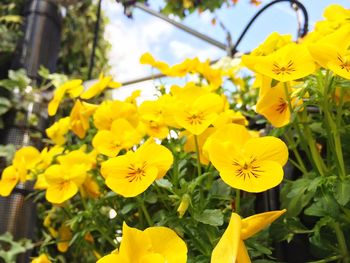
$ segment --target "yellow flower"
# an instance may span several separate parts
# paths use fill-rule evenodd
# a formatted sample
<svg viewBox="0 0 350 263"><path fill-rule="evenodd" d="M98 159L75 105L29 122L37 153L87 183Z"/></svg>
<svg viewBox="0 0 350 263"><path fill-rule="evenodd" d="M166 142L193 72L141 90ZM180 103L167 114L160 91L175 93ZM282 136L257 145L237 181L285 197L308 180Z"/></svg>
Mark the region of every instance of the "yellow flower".
<svg viewBox="0 0 350 263"><path fill-rule="evenodd" d="M274 211L267 212L254 215L244 219L241 219L239 215L235 213L232 213L228 228L226 230L216 246L212 252L211 263L249 263L251 262L246 248L244 242L244 241L257 233L265 228L270 224L277 219L286 212L285 208L284 210Z"/></svg>
<svg viewBox="0 0 350 263"><path fill-rule="evenodd" d="M161 139L165 138L168 135L169 131L168 127L165 122L164 114L163 110L163 106L160 101L144 101L139 107L139 112L141 120L145 127L146 132L149 136L154 137Z"/></svg>
<svg viewBox="0 0 350 263"><path fill-rule="evenodd" d="M314 62L305 45L289 44L274 52L269 55L260 57L256 56L243 55L242 59L243 63L249 67L252 70L258 73L269 77L276 80L283 82L299 79L308 75L312 73L317 69Z"/></svg>
<svg viewBox="0 0 350 263"><path fill-rule="evenodd" d="M174 113L175 119L180 127L184 128L188 131L195 135L198 135L202 133L215 121L217 117L219 112L223 110L223 102L222 98L218 95L213 93L209 93L197 96L199 94L196 92L192 93L192 92L187 93L186 90L189 91L196 90L193 88L188 88L179 96L177 96L178 104L178 109ZM187 95L185 99L182 99L183 95Z"/></svg>
<svg viewBox="0 0 350 263"><path fill-rule="evenodd" d="M42 159L39 151L35 148L31 146L27 146L20 149L15 153L12 164L4 169L0 181L0 196L9 196L16 185L19 181L24 182L27 180L32 178L28 172L32 169L36 168L39 162L40 163Z"/></svg>
<svg viewBox="0 0 350 263"><path fill-rule="evenodd" d="M232 123L234 123L242 125L248 125L248 122L244 115L240 112L236 112L232 110L228 109L218 115L218 117L213 124L214 127L220 127L227 124Z"/></svg>
<svg viewBox="0 0 350 263"><path fill-rule="evenodd" d="M266 40L251 52L251 55L256 56L264 56L268 55L289 44L293 42L292 39L292 35L288 34L289 35L281 35L277 32L273 32L265 39Z"/></svg>
<svg viewBox="0 0 350 263"><path fill-rule="evenodd" d="M60 252L64 253L68 250L69 246L69 243L72 238L72 234L71 230L69 226L65 224L62 224L60 228L58 230L58 239L57 248Z"/></svg>
<svg viewBox="0 0 350 263"><path fill-rule="evenodd" d="M77 193L79 188L84 182L87 176L87 172L92 168L93 162L89 156L80 150L76 150L71 152L64 156L59 156L57 159L59 163L52 165L46 169L45 174L45 178L48 185L46 192L46 198L50 203L60 204L66 201L72 197Z"/></svg>
<svg viewBox="0 0 350 263"><path fill-rule="evenodd" d="M48 108L48 112L49 116L52 116L56 114L59 105L61 101L64 97L66 93L70 93L68 94L73 98L78 97L83 90L84 88L82 85L82 80L78 79L74 79L66 82L55 90L53 99L49 102Z"/></svg>
<svg viewBox="0 0 350 263"><path fill-rule="evenodd" d="M41 254L40 256L33 259L32 259L31 263L51 263L51 262L46 254Z"/></svg>
<svg viewBox="0 0 350 263"><path fill-rule="evenodd" d="M187 247L184 241L172 230L166 227L150 227L142 231L129 227L124 221L122 231L123 235L121 245L118 253L113 253L100 259L97 263L114 263L118 262L127 263L186 263L187 259Z"/></svg>
<svg viewBox="0 0 350 263"><path fill-rule="evenodd" d="M95 199L99 197L101 193L100 194L100 190L99 186L96 181L92 176L87 176L84 182L81 187L81 191L82 195L84 198L87 197L93 198Z"/></svg>
<svg viewBox="0 0 350 263"><path fill-rule="evenodd" d="M141 136L137 130L125 119L118 119L112 122L111 130L101 130L97 132L92 141L92 145L98 152L108 156L113 157L117 155L123 149L130 149L134 145L140 142Z"/></svg>
<svg viewBox="0 0 350 263"><path fill-rule="evenodd" d="M185 60L181 63L174 65L164 72L163 73L168 76L173 77L182 77L189 73L189 72L193 72L196 71L200 62L197 57L193 59L187 59Z"/></svg>
<svg viewBox="0 0 350 263"><path fill-rule="evenodd" d="M198 67L198 72L207 80L211 87L210 90L215 90L221 86L222 84L222 71L219 69L215 69L211 67L209 61L205 61L207 62L201 63Z"/></svg>
<svg viewBox="0 0 350 263"><path fill-rule="evenodd" d="M90 116L94 113L98 106L93 104L88 103L77 100L74 106L71 111L70 116L70 122L71 130L81 139L85 138L86 133L90 126L89 124L89 120Z"/></svg>
<svg viewBox="0 0 350 263"><path fill-rule="evenodd" d="M350 24L349 26L345 26L337 30L333 33L328 35L321 39L317 42L308 46L311 54L316 61L323 67L332 70L336 74L346 79L350 79L350 53L348 49L350 45Z"/></svg>
<svg viewBox="0 0 350 263"><path fill-rule="evenodd" d="M126 120L135 127L137 127L138 121L138 114L136 106L132 103L124 102L116 100L117 101L104 101L96 110L93 116L95 125L97 129L102 130L110 130L113 121L121 118L127 119Z"/></svg>
<svg viewBox="0 0 350 263"><path fill-rule="evenodd" d="M204 132L197 136L198 143L198 147L200 152L200 162L205 165L209 164L209 158L207 152L203 147L208 137L215 132L215 129L212 127L207 128ZM186 136L186 141L184 145L184 151L187 152L196 152L196 147L195 142L194 135L189 132L185 131L185 132L180 135L182 136Z"/></svg>
<svg viewBox="0 0 350 263"><path fill-rule="evenodd" d="M278 127L282 127L288 124L290 121L291 112L288 104L288 100L285 93L285 89L283 83L278 83L276 86L268 88L261 88L266 90L259 98L256 107L256 112L266 117L273 126Z"/></svg>
<svg viewBox="0 0 350 263"><path fill-rule="evenodd" d="M3 170L0 182L0 196L6 197L10 195L12 191L15 187L19 181L20 178L20 174L18 170L12 165L7 167Z"/></svg>
<svg viewBox="0 0 350 263"><path fill-rule="evenodd" d="M173 163L173 157L171 152L164 146L155 144L154 142L148 141L133 153L131 151L124 155L115 157L108 160L102 164L101 171L102 175L106 178L106 185L115 192L125 197L133 197L138 195L145 191L156 179L162 178Z"/></svg>
<svg viewBox="0 0 350 263"><path fill-rule="evenodd" d="M66 141L65 135L66 135L69 130L70 126L70 117L66 117L60 119L51 126L50 127L46 129L46 133L49 138L57 145L63 145Z"/></svg>
<svg viewBox="0 0 350 263"><path fill-rule="evenodd" d="M83 99L88 99L92 98L97 95L104 91L105 89L109 87L114 89L117 88L121 87L121 84L117 82L114 82L111 76L104 76L103 73L101 73L97 82L92 85L89 89L83 92L80 96Z"/></svg>
<svg viewBox="0 0 350 263"><path fill-rule="evenodd" d="M53 158L63 153L64 149L63 147L56 145L50 148L46 147L40 152L40 154L41 161L38 165L37 168L40 169L45 169L49 166L50 166L53 160Z"/></svg>
<svg viewBox="0 0 350 263"><path fill-rule="evenodd" d="M288 158L288 149L284 142L277 138L269 136L258 138L252 138L248 131L244 126L235 124L228 124L215 132L207 141L206 147L209 153L209 158L213 165L218 170L223 181L234 188L255 193L264 191L277 185L282 181L284 173L282 167L286 162Z"/></svg>
<svg viewBox="0 0 350 263"><path fill-rule="evenodd" d="M140 63L143 64L147 64L152 66L153 67L157 68L160 72L164 73L168 71L169 67L169 65L161 61L156 61L151 54L147 52L148 53L143 54L140 58Z"/></svg>

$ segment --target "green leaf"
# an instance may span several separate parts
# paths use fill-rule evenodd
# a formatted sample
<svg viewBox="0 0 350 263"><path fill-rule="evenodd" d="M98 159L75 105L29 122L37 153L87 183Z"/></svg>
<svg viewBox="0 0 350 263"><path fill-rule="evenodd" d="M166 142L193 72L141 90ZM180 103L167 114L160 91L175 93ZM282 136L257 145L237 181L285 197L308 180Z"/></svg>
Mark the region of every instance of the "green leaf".
<svg viewBox="0 0 350 263"><path fill-rule="evenodd" d="M169 180L165 179L161 178L163 179L156 180L156 184L160 187L170 190L172 190L173 185L172 184Z"/></svg>
<svg viewBox="0 0 350 263"><path fill-rule="evenodd" d="M336 182L334 190L334 196L337 201L340 205L344 206L349 202L350 198L350 180L348 179L349 180L340 181Z"/></svg>
<svg viewBox="0 0 350 263"><path fill-rule="evenodd" d="M271 88L275 87L279 82L278 80L274 79L272 79L271 82Z"/></svg>
<svg viewBox="0 0 350 263"><path fill-rule="evenodd" d="M0 97L0 115L2 115L8 111L11 107L12 106L10 100L9 100L4 97Z"/></svg>
<svg viewBox="0 0 350 263"><path fill-rule="evenodd" d="M224 218L221 210L217 209L206 209L200 214L195 214L194 217L195 220L202 223L214 226L219 226L223 225L224 220L223 220Z"/></svg>

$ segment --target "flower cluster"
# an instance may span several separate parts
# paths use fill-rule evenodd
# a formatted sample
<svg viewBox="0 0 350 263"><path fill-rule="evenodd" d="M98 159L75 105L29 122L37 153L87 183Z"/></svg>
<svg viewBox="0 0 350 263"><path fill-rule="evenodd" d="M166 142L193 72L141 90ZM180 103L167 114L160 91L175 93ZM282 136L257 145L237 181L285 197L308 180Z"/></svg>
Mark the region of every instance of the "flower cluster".
<svg viewBox="0 0 350 263"><path fill-rule="evenodd" d="M317 90L309 88L313 81L330 77L350 79L349 47L350 43L350 11L332 4L325 12L326 20L318 23L314 32L295 43L289 35L272 34L258 47L240 61L228 59L213 65L208 61L202 62L195 58L171 66L147 53L140 58L140 63L149 65L168 77L193 79L182 85L160 86L155 100L139 101L140 91L136 91L124 100L111 100L104 94L107 88L118 88L122 85L102 73L96 83L85 90L80 79L71 80L58 87L48 107L48 113L58 120L45 131L52 144L40 152L31 146L18 149L11 165L4 170L0 183L0 196L9 196L18 182L35 181L35 187L53 207L45 214L44 226L56 241L58 250L65 253L77 240L83 240L99 263L118 262L142 263L153 262L185 262L189 256L204 261L211 258L211 263L250 262L250 257L244 241L257 233L287 211L283 210L256 214L241 220L240 200L242 196L248 198L250 193L261 193L280 184L284 176L283 166L288 162L288 148L283 140L267 134L269 130L259 131L248 125L254 120L248 111L254 109L276 127L293 127L292 132L299 132L301 146L321 176L337 170L345 181L347 176L340 144L340 132L334 131L329 133L333 138L330 143L337 159L334 167L327 168L317 143L310 135L306 113L311 102L330 92L342 107L344 91L340 85L329 90ZM248 94L249 81L240 77L239 71L244 66L256 73L253 88L259 88L256 105L245 105L243 99L239 101L233 94L237 91ZM296 149L295 134L286 133L285 137L297 161L291 160L302 173L311 174ZM109 218L120 217L123 221L114 233L107 233L109 226L102 218L107 208ZM66 99L74 101L69 115L59 116L59 107L64 108ZM325 117L333 128L341 122L332 122L332 112L323 107ZM45 253L32 262L50 262ZM195 221L197 230L185 228ZM231 82L235 90L225 88L226 82ZM329 96L321 104L328 108ZM236 189L236 197L231 197L231 188ZM199 229L204 223L207 227L203 233ZM217 228L226 222L226 230ZM143 231L127 226L138 225ZM335 112L343 112L339 105ZM206 237L210 245L202 243ZM119 247L109 255L101 256ZM244 106L247 111L237 111ZM144 220L148 223L137 224Z"/></svg>

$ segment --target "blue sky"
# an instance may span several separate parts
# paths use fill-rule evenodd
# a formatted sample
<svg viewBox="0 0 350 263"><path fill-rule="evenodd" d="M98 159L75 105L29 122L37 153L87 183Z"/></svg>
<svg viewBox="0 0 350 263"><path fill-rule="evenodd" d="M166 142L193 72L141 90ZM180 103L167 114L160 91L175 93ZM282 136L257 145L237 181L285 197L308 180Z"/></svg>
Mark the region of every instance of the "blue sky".
<svg viewBox="0 0 350 263"><path fill-rule="evenodd" d="M112 0L104 0L103 8L110 21L104 37L112 43L112 49L110 53L111 74L119 81L124 81L145 76L152 74L150 68L139 64L139 57L145 52L150 52L157 58L171 64L180 62L187 57L193 57L197 56L202 60L209 59L213 60L225 56L225 52L176 28L169 24L138 9L134 10L132 20L123 15L123 9L121 5ZM224 6L213 14L209 12L191 14L181 22L221 42L225 42L226 35L217 22L215 26L211 23L212 17L218 17L225 26L231 33L234 43L247 23L260 8L250 5L248 0L240 0L236 6L230 9ZM244 52L251 50L264 40L270 33L275 31L285 34L292 34L295 38L297 30L297 22L296 15L288 3L283 2L275 5L262 14L253 25L237 50ZM306 7L309 13L309 29L311 29L316 21L321 20L324 8L331 4L339 4L350 9L350 0L303 0L302 2ZM143 83L128 88L128 93L137 88L151 89L152 83ZM165 3L161 0L149 0L150 7L156 10ZM262 5L271 1L265 0Z"/></svg>

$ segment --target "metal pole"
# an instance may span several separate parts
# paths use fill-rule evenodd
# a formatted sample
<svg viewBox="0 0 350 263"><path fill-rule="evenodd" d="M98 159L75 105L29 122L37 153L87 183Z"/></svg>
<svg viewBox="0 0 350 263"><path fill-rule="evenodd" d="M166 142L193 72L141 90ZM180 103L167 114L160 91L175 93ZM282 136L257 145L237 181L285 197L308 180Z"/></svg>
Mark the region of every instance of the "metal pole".
<svg viewBox="0 0 350 263"><path fill-rule="evenodd" d="M171 19L170 18L155 11L143 4L144 3L137 2L134 6L142 10L167 22L186 32L199 38L225 51L227 51L228 47L227 45L222 43L195 30Z"/></svg>

